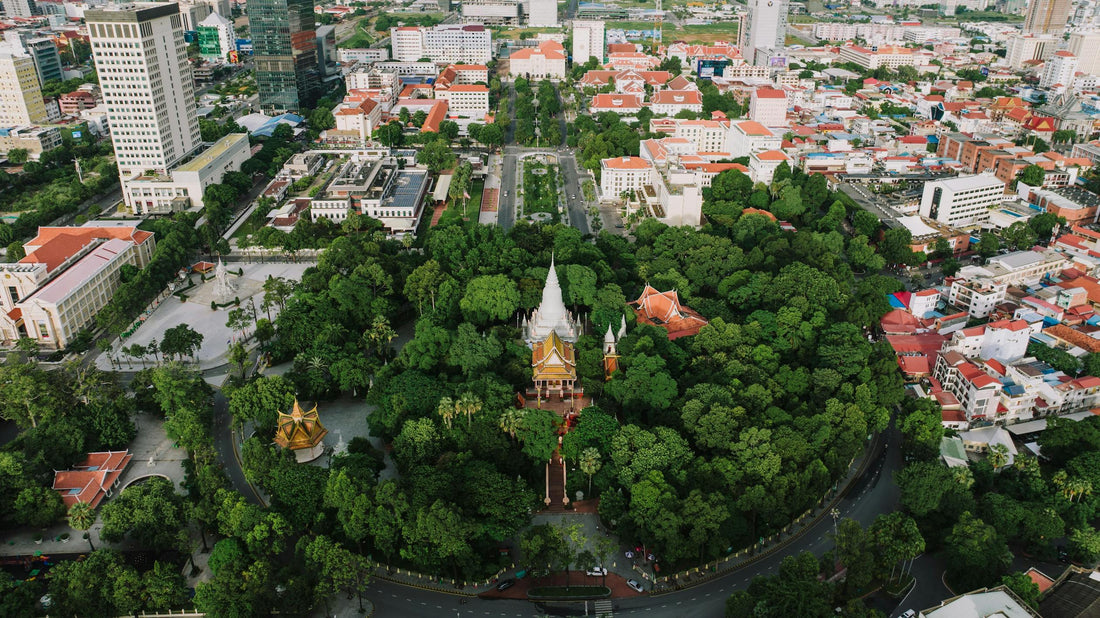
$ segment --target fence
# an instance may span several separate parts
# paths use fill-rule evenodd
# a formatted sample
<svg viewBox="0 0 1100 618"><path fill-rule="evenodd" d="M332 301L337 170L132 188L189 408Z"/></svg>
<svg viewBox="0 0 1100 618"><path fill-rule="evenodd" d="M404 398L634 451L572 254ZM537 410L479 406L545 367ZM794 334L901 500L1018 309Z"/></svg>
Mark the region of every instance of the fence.
<svg viewBox="0 0 1100 618"><path fill-rule="evenodd" d="M514 564L499 570L492 576L481 580L459 580L424 574L407 569L395 568L380 564L375 569L374 577L404 585L451 594L465 596L476 596L476 592L468 592L465 588L474 587L488 587L498 580L501 575L508 570L515 567Z"/></svg>

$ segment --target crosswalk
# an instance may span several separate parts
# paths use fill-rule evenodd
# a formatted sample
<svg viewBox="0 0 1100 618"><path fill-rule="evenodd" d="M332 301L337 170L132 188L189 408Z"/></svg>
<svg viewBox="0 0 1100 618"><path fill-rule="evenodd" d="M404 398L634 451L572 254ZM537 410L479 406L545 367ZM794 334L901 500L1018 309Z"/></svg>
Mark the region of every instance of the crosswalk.
<svg viewBox="0 0 1100 618"><path fill-rule="evenodd" d="M613 605L610 599L596 601L594 605L595 611L595 616L598 618L613 618Z"/></svg>

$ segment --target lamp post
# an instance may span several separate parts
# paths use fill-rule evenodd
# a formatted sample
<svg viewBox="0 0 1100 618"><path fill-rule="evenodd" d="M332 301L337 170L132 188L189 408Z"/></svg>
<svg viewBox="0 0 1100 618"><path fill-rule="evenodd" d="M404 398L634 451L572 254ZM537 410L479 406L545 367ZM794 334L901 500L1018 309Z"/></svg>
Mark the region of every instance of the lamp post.
<svg viewBox="0 0 1100 618"><path fill-rule="evenodd" d="M839 510L836 508L830 509L830 515L832 516L834 529L834 545L836 544L837 528L837 522L839 518L840 514Z"/></svg>

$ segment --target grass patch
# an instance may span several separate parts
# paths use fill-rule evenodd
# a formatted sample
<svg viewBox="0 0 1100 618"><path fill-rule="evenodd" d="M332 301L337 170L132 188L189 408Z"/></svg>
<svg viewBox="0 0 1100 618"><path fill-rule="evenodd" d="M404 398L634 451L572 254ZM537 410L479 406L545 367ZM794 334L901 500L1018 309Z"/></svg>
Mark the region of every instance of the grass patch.
<svg viewBox="0 0 1100 618"><path fill-rule="evenodd" d="M482 200L484 185L484 181L479 180L471 183L471 187L469 191L470 197L465 210L467 219L476 223L479 220L480 208Z"/></svg>
<svg viewBox="0 0 1100 618"><path fill-rule="evenodd" d="M606 598L610 596L611 592L609 588L605 586L543 586L530 589L528 592L528 599L541 599L554 600L575 599L579 600L597 598Z"/></svg>
<svg viewBox="0 0 1100 618"><path fill-rule="evenodd" d="M529 161L524 164L523 197L523 211L525 216L538 212L545 212L551 214L555 223L559 218L557 207L558 201L557 178L557 168L553 165L545 165Z"/></svg>
<svg viewBox="0 0 1100 618"><path fill-rule="evenodd" d="M534 34L545 33L561 33L561 28L542 27L530 28L521 28L500 27L496 28L492 28L494 38L517 40L521 40L521 33L531 33L528 38L534 38Z"/></svg>

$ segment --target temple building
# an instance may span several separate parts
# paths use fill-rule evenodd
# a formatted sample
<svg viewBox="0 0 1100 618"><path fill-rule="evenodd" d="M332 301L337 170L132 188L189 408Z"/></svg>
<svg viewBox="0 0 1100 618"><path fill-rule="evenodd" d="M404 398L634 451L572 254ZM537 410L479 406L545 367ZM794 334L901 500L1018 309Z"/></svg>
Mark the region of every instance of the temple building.
<svg viewBox="0 0 1100 618"><path fill-rule="evenodd" d="M617 354L616 345L617 341L611 325L609 324L608 329L604 337L603 350L604 357L603 362L605 373L605 380L610 380L614 372L619 369L619 361L620 355ZM625 317L622 331L625 331Z"/></svg>
<svg viewBox="0 0 1100 618"><path fill-rule="evenodd" d="M549 399L555 391L563 400L567 394L572 400L577 379L575 352L573 344L562 339L552 330L546 339L534 346L532 356L533 378L539 401L545 398Z"/></svg>
<svg viewBox="0 0 1100 618"><path fill-rule="evenodd" d="M305 463L317 459L323 452L323 439L328 431L320 422L316 405L307 412L303 411L295 398L292 410L289 414L280 411L278 417L278 426L274 439L275 443L284 448L294 451L298 463Z"/></svg>
<svg viewBox="0 0 1100 618"><path fill-rule="evenodd" d="M681 304L676 291L660 292L647 284L638 299L631 304L635 306L635 312L640 322L664 328L668 331L668 338L672 340L685 336L695 335L704 326L709 322L693 310Z"/></svg>
<svg viewBox="0 0 1100 618"><path fill-rule="evenodd" d="M574 343L581 334L581 325L565 307L555 267L554 259L552 258L540 305L532 314L529 321L525 317L523 325L525 342L533 348L540 342L547 340L552 333L556 333L557 337L567 342Z"/></svg>

